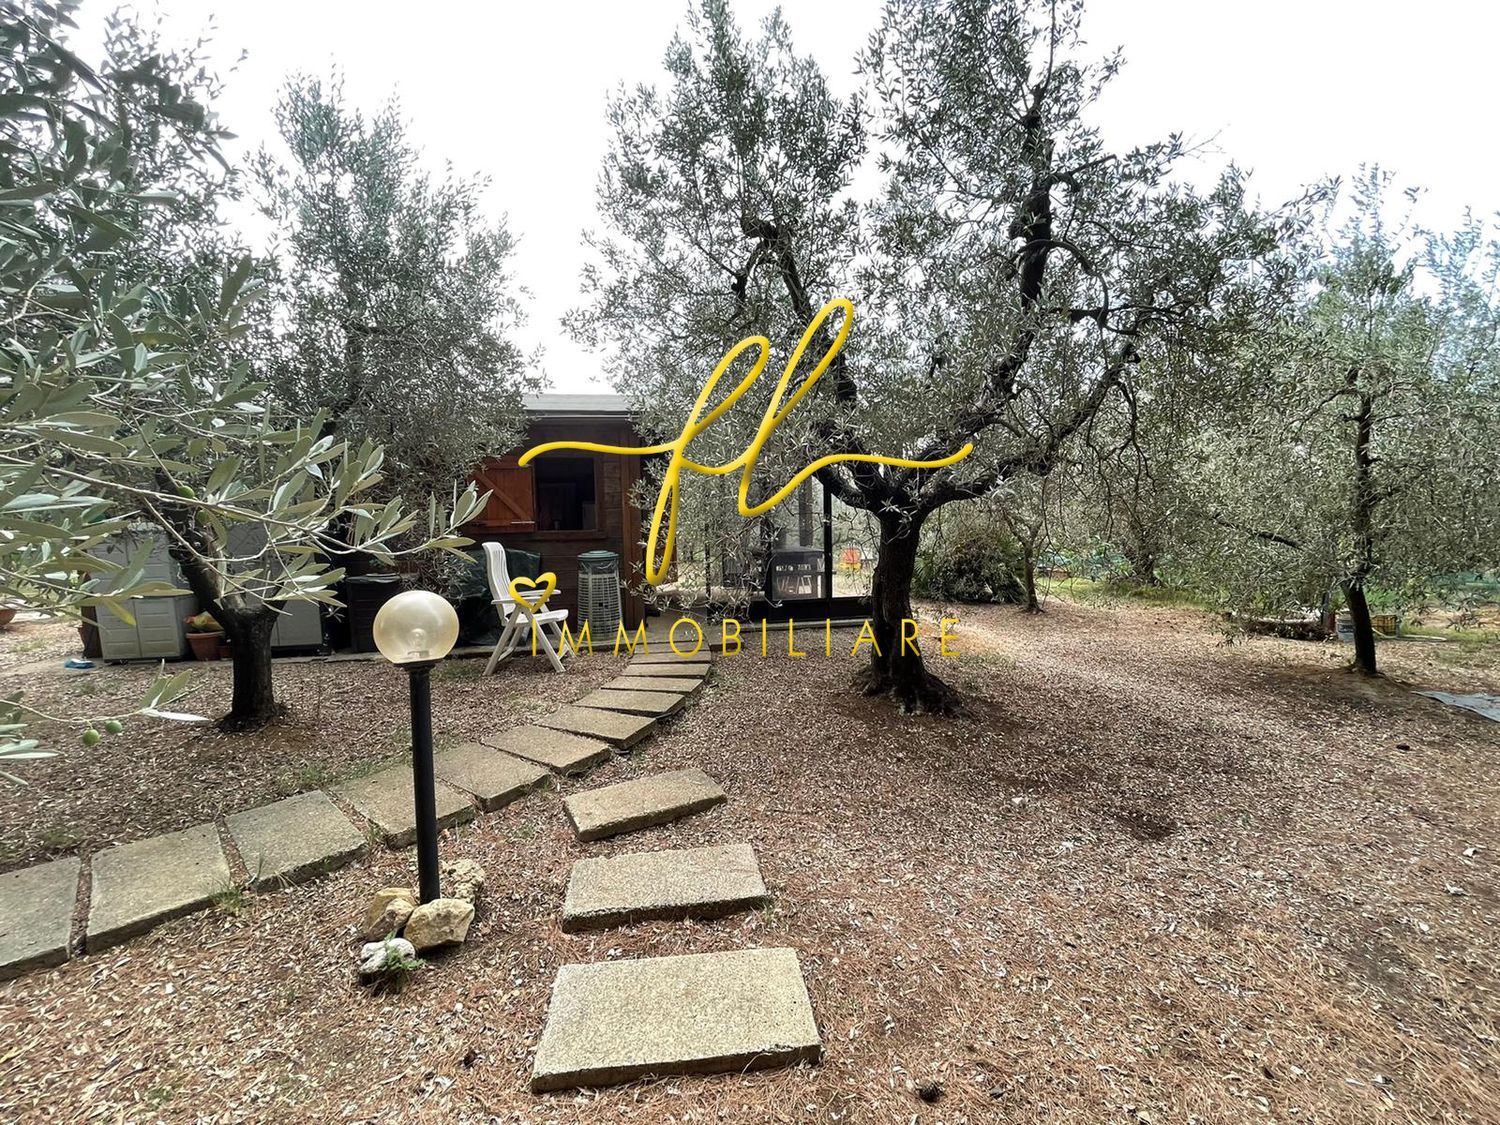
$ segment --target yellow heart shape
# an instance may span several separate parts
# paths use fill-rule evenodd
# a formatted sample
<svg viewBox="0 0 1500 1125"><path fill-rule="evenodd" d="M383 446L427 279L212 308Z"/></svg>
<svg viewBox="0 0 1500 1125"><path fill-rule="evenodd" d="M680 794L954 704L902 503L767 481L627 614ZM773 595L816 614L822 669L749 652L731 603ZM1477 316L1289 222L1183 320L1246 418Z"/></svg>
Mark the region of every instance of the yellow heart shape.
<svg viewBox="0 0 1500 1125"><path fill-rule="evenodd" d="M533 613L539 613L555 590L557 581L555 573L547 572L540 575L535 580L524 577L512 578L509 588L510 595L516 602L523 603ZM523 596L520 590L524 587L534 591L540 589L541 597L535 601Z"/></svg>

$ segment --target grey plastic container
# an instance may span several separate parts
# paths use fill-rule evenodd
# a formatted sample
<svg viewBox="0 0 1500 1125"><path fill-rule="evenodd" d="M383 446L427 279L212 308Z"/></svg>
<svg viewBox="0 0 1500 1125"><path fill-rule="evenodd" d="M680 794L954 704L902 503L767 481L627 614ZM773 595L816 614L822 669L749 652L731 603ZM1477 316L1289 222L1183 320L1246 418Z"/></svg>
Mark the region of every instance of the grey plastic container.
<svg viewBox="0 0 1500 1125"><path fill-rule="evenodd" d="M130 597L127 604L135 623L126 622L104 606L97 610L97 619L102 657L107 661L181 659L187 652L185 619L197 611L197 601L192 595ZM151 543L151 549L144 574L144 578L179 586L183 585L177 566L170 558L164 537L148 532L124 541L111 544L99 551L102 557L125 565L144 544Z"/></svg>
<svg viewBox="0 0 1500 1125"><path fill-rule="evenodd" d="M275 625L272 636L272 652L291 650L314 650L322 647L324 640L320 608L317 603L308 601L292 601L284 605ZM228 549L233 555L248 556L260 550L267 540L264 526L252 523L237 523L228 528Z"/></svg>

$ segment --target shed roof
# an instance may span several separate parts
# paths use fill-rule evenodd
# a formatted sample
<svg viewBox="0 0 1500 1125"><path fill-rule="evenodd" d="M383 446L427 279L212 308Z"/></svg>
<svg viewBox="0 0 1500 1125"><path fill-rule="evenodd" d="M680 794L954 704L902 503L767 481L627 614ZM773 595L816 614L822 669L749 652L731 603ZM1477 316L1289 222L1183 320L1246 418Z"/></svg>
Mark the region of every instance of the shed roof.
<svg viewBox="0 0 1500 1125"><path fill-rule="evenodd" d="M541 394L525 396L524 405L527 414L536 415L574 417L597 416L628 417L632 412L626 396L612 393L590 393L586 394Z"/></svg>

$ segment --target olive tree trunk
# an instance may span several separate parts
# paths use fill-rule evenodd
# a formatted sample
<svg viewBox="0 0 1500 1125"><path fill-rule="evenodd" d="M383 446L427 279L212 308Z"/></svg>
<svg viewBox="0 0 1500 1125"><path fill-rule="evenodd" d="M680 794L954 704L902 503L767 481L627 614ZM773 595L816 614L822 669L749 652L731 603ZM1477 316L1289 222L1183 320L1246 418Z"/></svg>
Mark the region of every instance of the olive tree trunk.
<svg viewBox="0 0 1500 1125"><path fill-rule="evenodd" d="M893 694L904 710L949 713L957 708L958 698L955 692L926 669L916 641L901 645L902 621L912 619L911 590L920 538L920 521L888 517L880 519L879 553L872 581L871 600L871 622L877 646L870 654L870 664L859 679L865 694Z"/></svg>
<svg viewBox="0 0 1500 1125"><path fill-rule="evenodd" d="M1377 675L1376 646L1370 610L1363 584L1357 581L1350 581L1345 584L1345 594L1352 622L1354 638L1354 669L1368 675Z"/></svg>
<svg viewBox="0 0 1500 1125"><path fill-rule="evenodd" d="M220 577L212 567L186 552L174 550L173 554L201 606L211 614L223 629L230 646L232 667L232 695L230 711L218 723L224 731L247 731L257 729L285 712L275 697L272 675L272 636L279 613L276 605L234 594L225 595Z"/></svg>
<svg viewBox="0 0 1500 1125"><path fill-rule="evenodd" d="M1022 542L1023 561L1023 580L1025 599L1024 607L1027 612L1034 613L1041 613L1041 607L1037 596L1036 579L1036 560L1037 552L1034 544Z"/></svg>
<svg viewBox="0 0 1500 1125"><path fill-rule="evenodd" d="M1378 503L1374 479L1375 460L1372 449L1375 422L1373 396L1367 392L1360 392L1359 409L1355 415L1354 462L1354 483L1351 517L1354 545L1354 564L1350 575L1344 584L1353 626L1355 651L1353 669L1367 675L1377 675L1376 648L1367 595L1367 584L1375 568L1375 510Z"/></svg>

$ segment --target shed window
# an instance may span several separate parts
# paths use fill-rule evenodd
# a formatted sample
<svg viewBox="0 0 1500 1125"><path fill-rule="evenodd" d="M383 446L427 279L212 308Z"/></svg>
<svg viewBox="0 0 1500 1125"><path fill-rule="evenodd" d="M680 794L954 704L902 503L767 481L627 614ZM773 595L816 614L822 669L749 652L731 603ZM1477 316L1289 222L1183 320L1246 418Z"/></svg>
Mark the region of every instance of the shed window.
<svg viewBox="0 0 1500 1125"><path fill-rule="evenodd" d="M490 498L484 510L474 522L476 528L486 532L526 533L537 529L531 467L519 467L514 457L487 459L475 474L475 482L480 492L490 492Z"/></svg>
<svg viewBox="0 0 1500 1125"><path fill-rule="evenodd" d="M532 462L535 486L537 530L542 531L574 531L595 530L597 526L595 459L591 457L545 455Z"/></svg>

